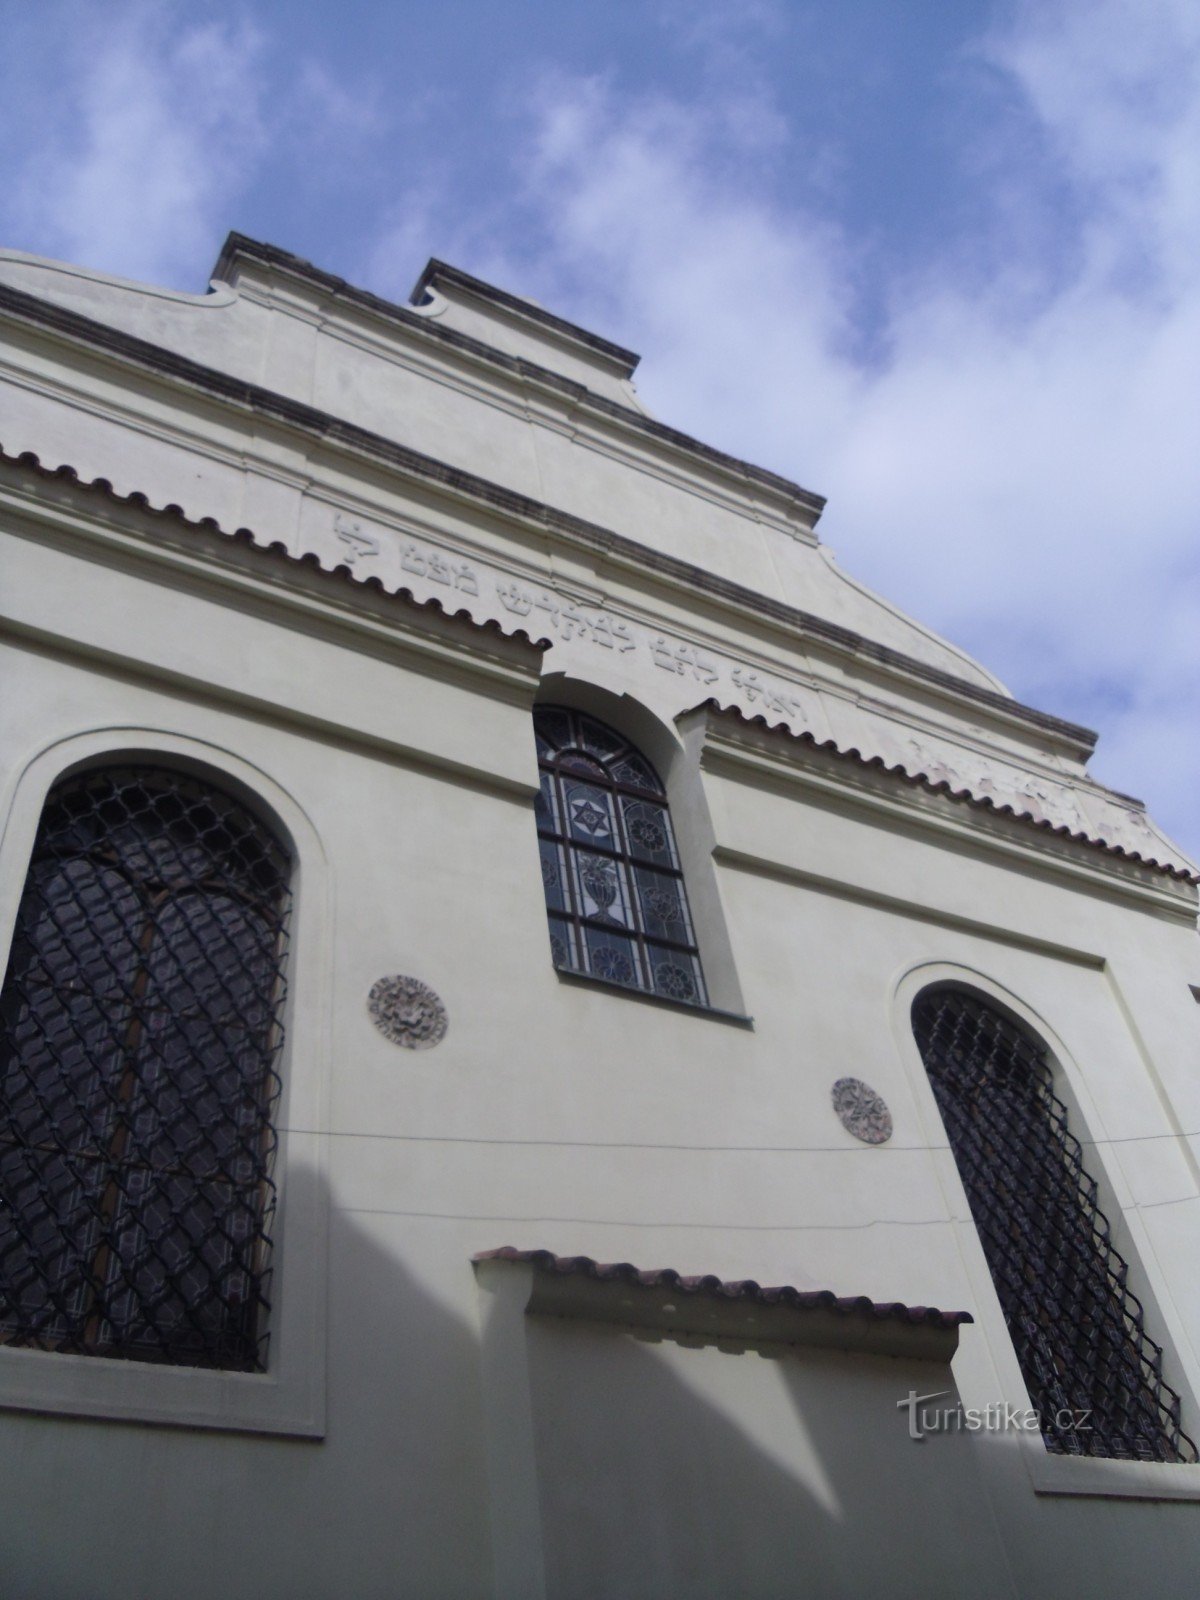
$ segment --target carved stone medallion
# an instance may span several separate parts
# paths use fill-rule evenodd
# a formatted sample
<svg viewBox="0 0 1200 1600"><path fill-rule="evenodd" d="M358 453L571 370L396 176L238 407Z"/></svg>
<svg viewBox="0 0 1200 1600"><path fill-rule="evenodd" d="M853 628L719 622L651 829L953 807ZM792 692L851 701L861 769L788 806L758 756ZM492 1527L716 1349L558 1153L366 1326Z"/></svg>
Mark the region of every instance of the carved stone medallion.
<svg viewBox="0 0 1200 1600"><path fill-rule="evenodd" d="M834 1109L844 1127L857 1138L870 1144L883 1144L893 1135L893 1122L891 1113L882 1098L861 1079L846 1077L834 1082L831 1096Z"/></svg>
<svg viewBox="0 0 1200 1600"><path fill-rule="evenodd" d="M438 995L423 982L409 976L395 975L382 977L371 988L368 998L368 1011L377 1028L392 1042L406 1049L426 1049L438 1044L447 1032L448 1017L444 1006Z"/></svg>

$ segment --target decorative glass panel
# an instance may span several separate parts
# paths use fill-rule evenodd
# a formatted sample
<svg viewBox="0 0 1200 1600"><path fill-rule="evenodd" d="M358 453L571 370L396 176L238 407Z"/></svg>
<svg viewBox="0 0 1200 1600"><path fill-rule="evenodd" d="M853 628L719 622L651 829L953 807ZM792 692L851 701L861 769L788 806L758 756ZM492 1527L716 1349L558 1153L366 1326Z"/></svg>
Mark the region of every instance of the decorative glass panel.
<svg viewBox="0 0 1200 1600"><path fill-rule="evenodd" d="M639 967L636 947L632 939L620 937L606 931L588 926L584 931L587 953L588 968L594 975L613 982L631 986L639 986Z"/></svg>
<svg viewBox="0 0 1200 1600"><path fill-rule="evenodd" d="M534 712L541 771L541 789L536 812L554 964L700 1006L708 1005L663 787L651 764L620 734L589 716L559 708L539 708Z"/></svg>
<svg viewBox="0 0 1200 1600"><path fill-rule="evenodd" d="M638 866L633 869L637 886L640 913L644 930L651 937L667 939L683 944L691 943L691 932L680 879Z"/></svg>
<svg viewBox="0 0 1200 1600"><path fill-rule="evenodd" d="M658 788L657 778L647 764L639 755L627 754L612 764L611 771L612 777L617 783L654 791Z"/></svg>
<svg viewBox="0 0 1200 1600"><path fill-rule="evenodd" d="M655 992L672 999L695 1002L701 993L699 966L696 958L679 951L651 945L650 950Z"/></svg>
<svg viewBox="0 0 1200 1600"><path fill-rule="evenodd" d="M555 966L568 967L579 967L580 963L577 952L575 931L570 921L565 918L550 915L548 919L552 957Z"/></svg>
<svg viewBox="0 0 1200 1600"><path fill-rule="evenodd" d="M615 923L626 928L633 926L633 918L627 895L627 878L617 858L575 850L573 856L577 877L576 886L577 892L576 903L583 917L602 923Z"/></svg>
<svg viewBox="0 0 1200 1600"><path fill-rule="evenodd" d="M1069 1129L1067 1107L1053 1092L1053 1075L1044 1049L1015 1024L973 993L937 988L919 994L913 1008L913 1026L1031 1399L1038 1413L1046 1448L1057 1453L1195 1463L1196 1445L1181 1429L1180 1397L1162 1378L1162 1349L1145 1333L1143 1307L1126 1286L1128 1266L1112 1245L1108 1220L1097 1204L1097 1185L1086 1169L1080 1144Z"/></svg>
<svg viewBox="0 0 1200 1600"><path fill-rule="evenodd" d="M559 828L558 795L557 788L549 774L542 772L540 790L535 806L538 827L557 832Z"/></svg>
<svg viewBox="0 0 1200 1600"><path fill-rule="evenodd" d="M622 796L623 818L631 855L640 860L670 868L677 867L668 815L664 807Z"/></svg>
<svg viewBox="0 0 1200 1600"><path fill-rule="evenodd" d="M621 754L627 747L627 741L613 730L585 714L576 717L578 731L583 747L606 762Z"/></svg>
<svg viewBox="0 0 1200 1600"><path fill-rule="evenodd" d="M548 909L561 911L568 908L566 879L564 867L565 852L563 847L544 839L539 839L539 846L543 884Z"/></svg>
<svg viewBox="0 0 1200 1600"><path fill-rule="evenodd" d="M42 815L0 1002L0 1341L80 1354L244 1370L265 1366L274 1136L271 1115L279 1086L274 1064L281 1046L282 973L289 898L286 855L260 822L229 797L190 777L152 768L112 768L69 779L52 793Z"/></svg>
<svg viewBox="0 0 1200 1600"><path fill-rule="evenodd" d="M611 796L597 786L559 779L562 784L563 811L573 838L588 844L599 844L613 848L617 845Z"/></svg>
<svg viewBox="0 0 1200 1600"><path fill-rule="evenodd" d="M564 748L571 743L571 722L568 713L557 711L552 708L542 708L537 715L535 730L539 747L539 755L552 755L554 751Z"/></svg>

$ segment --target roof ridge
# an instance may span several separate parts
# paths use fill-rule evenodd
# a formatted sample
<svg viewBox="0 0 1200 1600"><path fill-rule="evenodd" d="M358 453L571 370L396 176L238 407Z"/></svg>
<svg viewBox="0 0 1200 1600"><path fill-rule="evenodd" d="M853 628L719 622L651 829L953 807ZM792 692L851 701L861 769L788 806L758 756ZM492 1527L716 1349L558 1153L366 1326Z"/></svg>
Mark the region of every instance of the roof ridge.
<svg viewBox="0 0 1200 1600"><path fill-rule="evenodd" d="M387 317L423 334L484 357L517 373L547 382L570 393L585 397L596 409L716 467L800 501L819 519L827 498L780 474L711 446L639 410L611 399L577 380L520 356L512 355L469 334L432 322L412 307L377 295L288 251L239 233L230 233L213 268L213 279L222 282L238 254L284 269L370 312ZM566 327L576 326L543 313ZM517 305L524 305L516 295L511 297ZM498 298L508 292L492 290Z"/></svg>
<svg viewBox="0 0 1200 1600"><path fill-rule="evenodd" d="M410 304L416 304L420 295L429 287L437 288L439 282L445 282L545 327L610 358L614 363L626 369L625 376L631 375L641 360L638 354L546 309L537 303L503 289L435 257L431 257L419 277L410 296Z"/></svg>
<svg viewBox="0 0 1200 1600"><path fill-rule="evenodd" d="M369 452L402 469L505 509L512 514L536 519L605 552L625 555L649 569L770 620L907 673L946 692L966 698L1091 750L1097 739L1094 731L962 678L848 628L656 550L611 529L499 485L306 404L175 353L142 338L9 286L0 285L0 307L154 368L274 416L313 433L329 443Z"/></svg>

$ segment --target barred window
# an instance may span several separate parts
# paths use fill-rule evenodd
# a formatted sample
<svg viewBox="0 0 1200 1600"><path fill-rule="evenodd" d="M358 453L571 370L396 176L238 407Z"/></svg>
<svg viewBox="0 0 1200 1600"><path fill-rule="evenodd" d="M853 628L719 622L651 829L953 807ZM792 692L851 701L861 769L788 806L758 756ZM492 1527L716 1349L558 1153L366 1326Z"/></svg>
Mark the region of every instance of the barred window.
<svg viewBox="0 0 1200 1600"><path fill-rule="evenodd" d="M536 818L554 965L687 1003L707 1006L707 998L664 788L654 768L624 736L590 716L560 707L535 708L535 730L542 778Z"/></svg>
<svg viewBox="0 0 1200 1600"><path fill-rule="evenodd" d="M1127 1286L1128 1266L1111 1243L1109 1222L1097 1203L1097 1186L1084 1164L1080 1143L1069 1129L1067 1107L1053 1092L1052 1071L1043 1047L984 1000L968 992L940 987L920 993L913 1006L912 1023L1047 1449L1057 1453L1176 1462L1196 1462L1197 1447L1181 1427L1180 1397L1162 1378L1162 1350L1145 1332L1143 1307Z"/></svg>
<svg viewBox="0 0 1200 1600"><path fill-rule="evenodd" d="M174 771L130 765L89 771L54 788L41 817L0 1002L0 1342L57 1351L219 1369L260 1370L265 1368L276 1105L288 896L288 855L259 819L214 786Z"/></svg>

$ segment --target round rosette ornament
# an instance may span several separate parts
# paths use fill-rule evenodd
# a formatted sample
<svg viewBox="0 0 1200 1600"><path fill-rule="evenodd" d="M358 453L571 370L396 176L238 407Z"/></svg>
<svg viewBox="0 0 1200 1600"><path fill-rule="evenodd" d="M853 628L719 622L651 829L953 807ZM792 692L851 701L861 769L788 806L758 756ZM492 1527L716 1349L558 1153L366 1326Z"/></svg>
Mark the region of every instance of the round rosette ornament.
<svg viewBox="0 0 1200 1600"><path fill-rule="evenodd" d="M848 1077L834 1082L831 1094L834 1110L845 1128L855 1137L869 1144L881 1144L890 1139L894 1130L892 1116L884 1100L866 1083L856 1078Z"/></svg>
<svg viewBox="0 0 1200 1600"><path fill-rule="evenodd" d="M440 997L428 985L411 976L393 975L380 978L371 988L368 998L368 1011L377 1028L392 1042L406 1049L426 1049L437 1045L447 1033L448 1017Z"/></svg>

